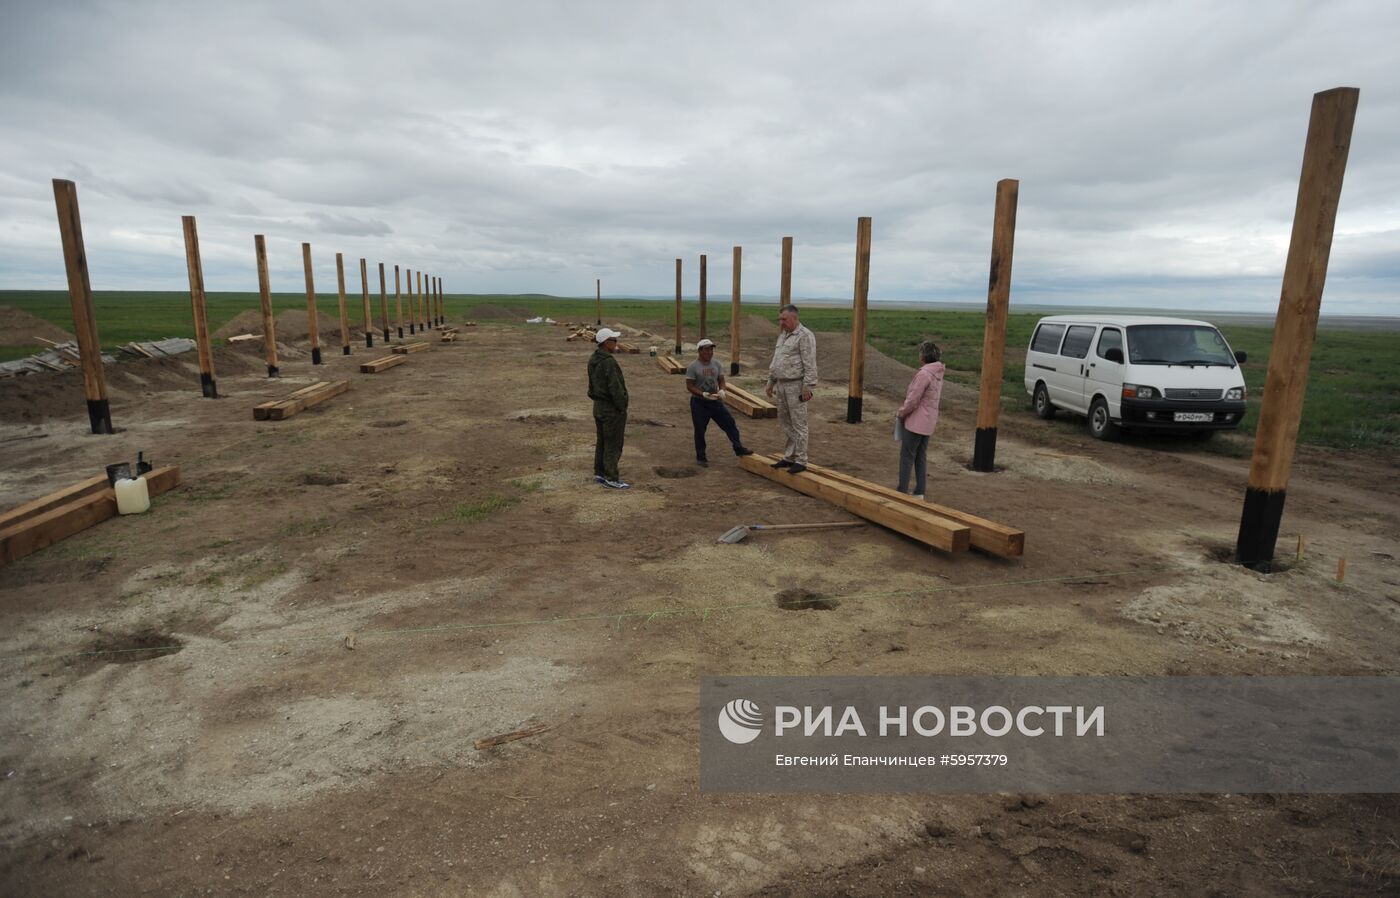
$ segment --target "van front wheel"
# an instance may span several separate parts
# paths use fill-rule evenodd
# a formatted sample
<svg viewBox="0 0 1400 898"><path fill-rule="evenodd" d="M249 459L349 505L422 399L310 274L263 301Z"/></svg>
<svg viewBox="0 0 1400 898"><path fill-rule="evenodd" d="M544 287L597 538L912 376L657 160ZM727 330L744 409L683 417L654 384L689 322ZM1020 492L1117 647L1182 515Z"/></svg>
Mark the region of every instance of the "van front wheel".
<svg viewBox="0 0 1400 898"><path fill-rule="evenodd" d="M1112 419L1105 400L1101 397L1094 399L1089 412L1089 426L1091 434L1096 439L1110 441L1118 438L1121 429Z"/></svg>
<svg viewBox="0 0 1400 898"><path fill-rule="evenodd" d="M1033 396L1033 411L1037 418L1044 420L1050 420L1055 417L1056 409L1050 401L1044 383L1037 383Z"/></svg>

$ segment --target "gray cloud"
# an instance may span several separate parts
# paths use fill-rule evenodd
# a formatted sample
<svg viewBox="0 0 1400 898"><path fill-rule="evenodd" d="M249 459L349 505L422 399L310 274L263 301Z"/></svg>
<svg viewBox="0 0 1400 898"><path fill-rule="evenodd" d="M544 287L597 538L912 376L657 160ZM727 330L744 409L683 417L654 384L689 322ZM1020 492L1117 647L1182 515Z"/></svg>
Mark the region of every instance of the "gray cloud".
<svg viewBox="0 0 1400 898"><path fill-rule="evenodd" d="M96 288L178 287L184 275L178 215L198 214L210 289L255 289L250 235L267 233L277 278L297 288L300 241L313 241L318 261L339 253L431 270L454 290L590 294L596 276L609 294L669 294L677 255L693 295L700 252L709 255L711 284L728 284L730 247L743 244L745 291L775 294L780 238L796 237L795 286L801 296L849 296L856 217L874 217L873 298L984 299L995 181L1021 180L1013 300L1172 305L1168 298L1268 308L1277 301L1312 93L1343 84L1362 88L1325 309L1376 308L1400 298L1393 258L1400 200L1400 66L1390 46L1400 8L1385 1L1228 5L1199 2L949 4L893 1L866 8L823 2L698 8L624 0L606 5L535 2L387 5L352 0L331 4L10 4L0 42L0 114L8 124L0 153L0 273L6 286L63 286L49 179L77 180Z"/></svg>

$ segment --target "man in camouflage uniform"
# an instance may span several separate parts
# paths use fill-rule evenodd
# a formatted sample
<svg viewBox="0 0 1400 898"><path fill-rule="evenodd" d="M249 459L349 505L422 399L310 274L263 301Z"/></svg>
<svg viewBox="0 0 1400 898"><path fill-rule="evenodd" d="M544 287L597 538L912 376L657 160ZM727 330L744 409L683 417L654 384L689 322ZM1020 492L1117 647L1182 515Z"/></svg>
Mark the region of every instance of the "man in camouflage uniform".
<svg viewBox="0 0 1400 898"><path fill-rule="evenodd" d="M613 489L627 489L631 486L619 477L618 464L622 453L629 398L621 368L613 354L617 351L619 334L605 327L598 331L595 338L598 345L588 364L588 397L593 400L593 413L596 429L594 476L596 482Z"/></svg>

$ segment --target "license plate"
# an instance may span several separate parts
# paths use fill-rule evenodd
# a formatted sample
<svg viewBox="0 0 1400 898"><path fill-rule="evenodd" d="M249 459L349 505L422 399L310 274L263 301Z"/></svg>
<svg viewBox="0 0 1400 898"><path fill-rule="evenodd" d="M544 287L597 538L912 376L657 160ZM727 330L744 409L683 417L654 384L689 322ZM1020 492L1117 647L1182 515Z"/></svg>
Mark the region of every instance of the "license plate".
<svg viewBox="0 0 1400 898"><path fill-rule="evenodd" d="M1183 423L1190 422L1211 422L1213 419L1213 413L1176 412L1174 415L1174 421Z"/></svg>

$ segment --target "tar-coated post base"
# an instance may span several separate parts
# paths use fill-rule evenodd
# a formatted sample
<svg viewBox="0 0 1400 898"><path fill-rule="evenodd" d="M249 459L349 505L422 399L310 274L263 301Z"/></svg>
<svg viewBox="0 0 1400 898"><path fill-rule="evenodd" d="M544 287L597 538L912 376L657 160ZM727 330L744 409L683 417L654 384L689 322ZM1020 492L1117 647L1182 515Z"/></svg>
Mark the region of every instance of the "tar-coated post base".
<svg viewBox="0 0 1400 898"><path fill-rule="evenodd" d="M674 354L678 356L682 354L683 349L681 344L677 343L674 349Z"/></svg>
<svg viewBox="0 0 1400 898"><path fill-rule="evenodd" d="M349 345L342 346L343 351L343 355L351 355L351 349Z"/></svg>
<svg viewBox="0 0 1400 898"><path fill-rule="evenodd" d="M1275 546L1279 532L1286 494L1286 490L1268 491L1251 487L1246 492L1236 550L1236 562L1257 571L1268 572L1272 570Z"/></svg>
<svg viewBox="0 0 1400 898"><path fill-rule="evenodd" d="M848 406L847 410L846 423L855 424L861 423L862 419L862 413L863 397L848 397Z"/></svg>
<svg viewBox="0 0 1400 898"><path fill-rule="evenodd" d="M367 332L365 336L366 344L366 348L373 348L374 342L373 334Z"/></svg>
<svg viewBox="0 0 1400 898"><path fill-rule="evenodd" d="M278 366L268 365L267 367L268 377L279 377L279 370Z"/></svg>
<svg viewBox="0 0 1400 898"><path fill-rule="evenodd" d="M386 328L384 332L383 338L386 343L391 339L391 334L390 330Z"/></svg>
<svg viewBox="0 0 1400 898"><path fill-rule="evenodd" d="M318 365L322 364L322 357L320 347L312 348L312 365Z"/></svg>
<svg viewBox="0 0 1400 898"><path fill-rule="evenodd" d="M206 373L201 373L201 387L204 398L218 398L216 383L210 374Z"/></svg>
<svg viewBox="0 0 1400 898"><path fill-rule="evenodd" d="M738 362L731 362L729 372L730 376L738 376L740 372L740 366Z"/></svg>
<svg viewBox="0 0 1400 898"><path fill-rule="evenodd" d="M91 432L95 434L113 434L114 430L111 422L109 401L105 399L99 400L87 400L87 407L90 420Z"/></svg>
<svg viewBox="0 0 1400 898"><path fill-rule="evenodd" d="M397 330L398 338L403 340L404 336L404 330L402 327L398 327Z"/></svg>
<svg viewBox="0 0 1400 898"><path fill-rule="evenodd" d="M409 329L409 333L412 334L416 334L416 325L410 325Z"/></svg>
<svg viewBox="0 0 1400 898"><path fill-rule="evenodd" d="M975 432L974 452L972 464L972 470L982 472L994 472L994 467L997 433L997 428L977 428Z"/></svg>

